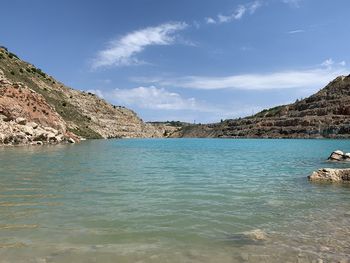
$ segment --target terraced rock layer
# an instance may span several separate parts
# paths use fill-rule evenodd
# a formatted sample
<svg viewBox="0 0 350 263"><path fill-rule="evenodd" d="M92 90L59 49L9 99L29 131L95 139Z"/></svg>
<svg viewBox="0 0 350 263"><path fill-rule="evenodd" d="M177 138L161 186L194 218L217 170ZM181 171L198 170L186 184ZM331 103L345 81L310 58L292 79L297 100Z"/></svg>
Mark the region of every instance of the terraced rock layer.
<svg viewBox="0 0 350 263"><path fill-rule="evenodd" d="M317 93L307 98L288 105L284 105L262 111L255 115L247 118L226 120L220 123L201 125L194 125L185 127L171 135L174 137L207 137L240 138L350 138L350 75L338 77Z"/></svg>

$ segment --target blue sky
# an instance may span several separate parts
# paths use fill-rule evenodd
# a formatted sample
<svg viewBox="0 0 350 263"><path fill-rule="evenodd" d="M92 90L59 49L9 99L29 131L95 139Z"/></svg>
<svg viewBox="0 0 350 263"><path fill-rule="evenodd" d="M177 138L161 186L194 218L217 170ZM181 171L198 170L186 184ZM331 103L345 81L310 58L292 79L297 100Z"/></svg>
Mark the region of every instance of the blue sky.
<svg viewBox="0 0 350 263"><path fill-rule="evenodd" d="M1 0L0 43L21 57L73 88L93 92L115 105L124 105L135 110L145 121L164 120L178 120L203 123L249 115L272 106L289 103L312 94L324 86L336 76L350 73L350 35L348 31L350 27L350 0L254 0L250 1L222 0L169 0L87 1Z"/></svg>

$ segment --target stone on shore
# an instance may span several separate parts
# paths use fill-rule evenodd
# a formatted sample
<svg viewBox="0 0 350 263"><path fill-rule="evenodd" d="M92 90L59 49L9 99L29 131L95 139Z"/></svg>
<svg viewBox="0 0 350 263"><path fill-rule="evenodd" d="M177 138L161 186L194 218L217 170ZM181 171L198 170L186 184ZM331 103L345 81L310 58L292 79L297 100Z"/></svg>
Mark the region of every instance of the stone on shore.
<svg viewBox="0 0 350 263"><path fill-rule="evenodd" d="M322 168L312 173L308 178L310 181L321 182L346 182L350 183L350 169L338 169L326 168Z"/></svg>

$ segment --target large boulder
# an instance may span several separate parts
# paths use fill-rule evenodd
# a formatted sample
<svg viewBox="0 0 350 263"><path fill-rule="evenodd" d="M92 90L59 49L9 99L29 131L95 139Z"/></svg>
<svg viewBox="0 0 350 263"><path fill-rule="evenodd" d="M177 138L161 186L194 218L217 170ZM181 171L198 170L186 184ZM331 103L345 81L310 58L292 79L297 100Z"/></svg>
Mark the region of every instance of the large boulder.
<svg viewBox="0 0 350 263"><path fill-rule="evenodd" d="M345 153L339 150L337 150L333 152L332 153L328 158L328 160L333 161L350 161L350 153Z"/></svg>
<svg viewBox="0 0 350 263"><path fill-rule="evenodd" d="M326 168L322 168L312 173L308 178L310 181L325 182L349 182L350 184L350 169L338 169Z"/></svg>

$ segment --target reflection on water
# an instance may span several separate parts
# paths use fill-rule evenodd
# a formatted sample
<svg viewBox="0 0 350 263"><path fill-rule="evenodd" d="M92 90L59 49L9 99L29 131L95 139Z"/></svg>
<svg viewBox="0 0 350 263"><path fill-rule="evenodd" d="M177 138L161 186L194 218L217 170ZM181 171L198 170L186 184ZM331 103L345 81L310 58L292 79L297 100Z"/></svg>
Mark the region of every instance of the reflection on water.
<svg viewBox="0 0 350 263"><path fill-rule="evenodd" d="M347 164L332 164L324 161L330 152L336 149L349 150L349 142L338 140L210 140L202 139L89 141L76 145L0 148L0 262L327 262L350 262L350 185L310 184L305 178L312 171L321 167L346 167Z"/></svg>

